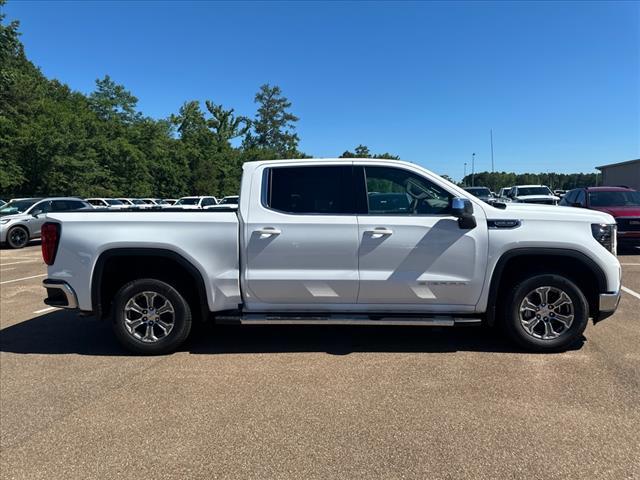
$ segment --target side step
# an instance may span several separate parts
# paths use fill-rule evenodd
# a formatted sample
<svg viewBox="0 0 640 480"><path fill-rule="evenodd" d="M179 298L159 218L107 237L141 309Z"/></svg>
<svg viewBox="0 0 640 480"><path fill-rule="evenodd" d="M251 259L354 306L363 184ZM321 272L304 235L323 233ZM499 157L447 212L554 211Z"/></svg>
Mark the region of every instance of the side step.
<svg viewBox="0 0 640 480"><path fill-rule="evenodd" d="M386 316L382 314L376 315L344 314L320 314L297 315L248 313L239 315L224 315L216 316L215 320L219 323L236 323L251 325L387 325L410 326L433 326L478 325L483 321L479 318L460 317L436 315L427 317L423 316Z"/></svg>

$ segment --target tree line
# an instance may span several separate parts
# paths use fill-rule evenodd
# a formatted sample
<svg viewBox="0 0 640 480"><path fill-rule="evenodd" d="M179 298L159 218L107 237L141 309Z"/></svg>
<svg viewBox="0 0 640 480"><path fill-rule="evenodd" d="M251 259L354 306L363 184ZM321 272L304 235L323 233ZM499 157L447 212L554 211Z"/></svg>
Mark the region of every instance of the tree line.
<svg viewBox="0 0 640 480"><path fill-rule="evenodd" d="M107 75L97 80L94 90L88 94L75 91L60 81L47 78L27 57L19 37L19 22L5 22L6 15L0 10L0 198L38 195L119 196L142 197L148 196L167 197L210 194L222 196L238 193L243 162L253 160L303 158L311 157L300 150L296 125L299 119L291 110L292 104L277 85L263 84L255 95L256 112L251 118L236 114L234 109L211 100L184 102L177 112L164 119L154 119L143 114L138 108L138 100L133 93ZM483 172L475 175L475 184L494 188L519 183L523 175ZM400 158L390 153L372 153L366 145L358 145L354 150L342 152L341 158ZM567 176L551 174L565 183L545 182L561 188L574 184ZM580 182L594 183L586 174L577 174ZM470 185L470 175L463 181ZM6 0L0 0L1 9Z"/></svg>
<svg viewBox="0 0 640 480"><path fill-rule="evenodd" d="M510 172L479 172L474 175L470 174L464 177L460 184L463 186L469 186L473 185L486 187L495 192L504 187L510 187L516 185L524 185L539 184L549 186L552 190L561 189L568 190L577 188L597 185L598 179L598 173L582 173L562 174L550 172L542 173L528 173L518 174Z"/></svg>

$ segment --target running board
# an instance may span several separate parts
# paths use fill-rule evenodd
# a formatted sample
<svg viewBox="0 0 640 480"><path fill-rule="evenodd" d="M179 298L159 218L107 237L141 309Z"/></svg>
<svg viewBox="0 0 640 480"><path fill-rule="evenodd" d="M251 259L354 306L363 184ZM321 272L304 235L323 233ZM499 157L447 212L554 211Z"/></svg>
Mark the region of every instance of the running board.
<svg viewBox="0 0 640 480"><path fill-rule="evenodd" d="M332 314L328 315L281 315L252 313L239 315L223 315L214 317L218 323L237 323L249 325L386 325L409 326L437 326L472 325L479 324L483 321L479 318L444 316L433 316L427 317L405 316L361 315Z"/></svg>

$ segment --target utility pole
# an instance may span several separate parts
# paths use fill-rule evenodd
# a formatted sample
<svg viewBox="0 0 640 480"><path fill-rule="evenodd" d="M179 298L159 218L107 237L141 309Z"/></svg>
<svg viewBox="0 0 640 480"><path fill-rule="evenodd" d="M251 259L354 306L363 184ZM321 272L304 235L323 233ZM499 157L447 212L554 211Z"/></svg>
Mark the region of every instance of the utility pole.
<svg viewBox="0 0 640 480"><path fill-rule="evenodd" d="M475 153L472 153L472 174L471 185L473 188L475 181Z"/></svg>
<svg viewBox="0 0 640 480"><path fill-rule="evenodd" d="M463 184L466 184L466 180L465 180L467 173L466 175L467 167L467 162L464 162L464 169Z"/></svg>
<svg viewBox="0 0 640 480"><path fill-rule="evenodd" d="M491 159L492 173L494 173L494 155L493 142L492 129L490 129L490 134L491 152Z"/></svg>

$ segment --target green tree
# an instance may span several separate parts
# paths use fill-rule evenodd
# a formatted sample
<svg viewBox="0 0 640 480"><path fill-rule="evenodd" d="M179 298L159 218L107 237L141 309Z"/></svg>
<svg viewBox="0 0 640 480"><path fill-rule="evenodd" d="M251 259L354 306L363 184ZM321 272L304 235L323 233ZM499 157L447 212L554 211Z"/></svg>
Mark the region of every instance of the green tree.
<svg viewBox="0 0 640 480"><path fill-rule="evenodd" d="M107 121L118 121L128 123L134 122L141 119L141 114L136 110L138 99L122 86L113 81L108 74L104 78L96 80L96 90L90 94L89 99L91 107L98 115L100 119Z"/></svg>
<svg viewBox="0 0 640 480"><path fill-rule="evenodd" d="M354 153L348 150L344 152L340 155L340 158L362 158L385 159L390 159L399 160L400 157L387 152L380 154L371 154L369 148L364 145L360 144L354 149Z"/></svg>
<svg viewBox="0 0 640 480"><path fill-rule="evenodd" d="M289 111L292 104L287 98L283 96L280 87L263 84L253 100L259 105L253 125L253 132L248 133L243 144L244 148L249 149L257 148L277 152L281 158L293 158L301 156L297 149L299 141L299 137L294 131L296 127L295 123L300 119Z"/></svg>
<svg viewBox="0 0 640 480"><path fill-rule="evenodd" d="M234 109L227 110L221 105L216 104L208 99L205 103L207 109L213 117L207 120L206 124L212 131L215 137L215 141L220 144L228 143L235 138L245 136L248 132L251 126L251 122L247 117L234 115Z"/></svg>

